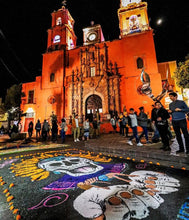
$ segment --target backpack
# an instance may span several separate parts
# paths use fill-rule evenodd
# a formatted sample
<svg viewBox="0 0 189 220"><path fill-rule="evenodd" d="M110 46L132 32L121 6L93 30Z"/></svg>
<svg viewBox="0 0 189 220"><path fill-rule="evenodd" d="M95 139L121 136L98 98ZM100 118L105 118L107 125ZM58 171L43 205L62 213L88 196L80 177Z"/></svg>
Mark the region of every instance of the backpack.
<svg viewBox="0 0 189 220"><path fill-rule="evenodd" d="M41 130L41 124L39 123L37 123L35 129L37 130Z"/></svg>

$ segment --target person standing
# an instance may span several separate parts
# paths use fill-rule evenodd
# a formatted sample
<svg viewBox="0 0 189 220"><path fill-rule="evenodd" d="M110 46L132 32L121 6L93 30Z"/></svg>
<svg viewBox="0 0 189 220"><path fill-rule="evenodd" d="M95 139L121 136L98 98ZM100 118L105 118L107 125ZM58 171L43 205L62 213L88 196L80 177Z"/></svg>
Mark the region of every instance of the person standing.
<svg viewBox="0 0 189 220"><path fill-rule="evenodd" d="M22 122L19 122L18 125L18 132L21 133L22 131Z"/></svg>
<svg viewBox="0 0 189 220"><path fill-rule="evenodd" d="M141 140L141 139L145 134L146 142L146 143L150 143L148 137L148 117L146 113L144 112L144 108L143 106L139 108L140 112L138 118L138 123L141 128L142 126L143 131L139 137L139 140Z"/></svg>
<svg viewBox="0 0 189 220"><path fill-rule="evenodd" d="M166 150L164 151L170 150L169 144L168 129L168 121L167 121L170 117L168 111L162 106L161 102L157 101L155 103L156 112L155 110L153 114L152 115L152 122L155 123L156 126L159 132L163 145L160 149Z"/></svg>
<svg viewBox="0 0 189 220"><path fill-rule="evenodd" d="M129 128L129 124L128 126L129 120L128 113L125 111L123 115L122 121L123 131L123 135L125 135L125 137L130 137L128 136Z"/></svg>
<svg viewBox="0 0 189 220"><path fill-rule="evenodd" d="M110 122L113 128L113 133L116 133L116 127L117 129L116 124L117 121L115 116L114 114L110 120Z"/></svg>
<svg viewBox="0 0 189 220"><path fill-rule="evenodd" d="M97 138L98 134L98 124L97 119L95 116L94 119L92 123L93 127L93 137L96 138Z"/></svg>
<svg viewBox="0 0 189 220"><path fill-rule="evenodd" d="M65 141L66 136L65 135L67 127L66 122L66 121L63 117L61 120L61 126L60 124L61 130L61 140L63 144ZM71 123L72 123L72 122L71 121Z"/></svg>
<svg viewBox="0 0 189 220"><path fill-rule="evenodd" d="M74 142L79 142L80 140L79 141L80 131L79 122L78 118L78 114L76 114L74 120L73 118L72 123L74 138Z"/></svg>
<svg viewBox="0 0 189 220"><path fill-rule="evenodd" d="M47 121L46 121L48 125L47 135L47 139L50 139L50 135L51 127L50 123Z"/></svg>
<svg viewBox="0 0 189 220"><path fill-rule="evenodd" d="M52 123L52 130L51 128L52 136L52 141L55 142L57 141L58 129L57 121L55 120L53 120Z"/></svg>
<svg viewBox="0 0 189 220"><path fill-rule="evenodd" d="M97 125L97 135L99 138L100 134L100 117L101 119L99 112L99 110L96 111Z"/></svg>
<svg viewBox="0 0 189 220"><path fill-rule="evenodd" d="M31 138L33 133L33 122L31 120L28 127L28 132L29 138Z"/></svg>
<svg viewBox="0 0 189 220"><path fill-rule="evenodd" d="M159 132L156 126L155 127L155 123L152 123L151 124L151 126L154 132L154 134L152 138L152 142L155 143L159 142L160 140L159 141L160 136ZM157 109L156 109L154 104L152 105L151 116L151 123L152 122L152 116L156 113Z"/></svg>
<svg viewBox="0 0 189 220"><path fill-rule="evenodd" d="M129 122L133 132L133 135L132 135L127 143L132 146L133 145L132 140L134 137L136 140L137 146L143 146L142 142L141 144L138 136L137 125L138 127L137 118L137 117L133 108L130 108L129 112L129 116L131 120L129 121L131 122Z"/></svg>
<svg viewBox="0 0 189 220"><path fill-rule="evenodd" d="M123 134L124 131L122 122L123 114L124 113L120 113L118 121L120 129L120 135L124 136L124 132Z"/></svg>
<svg viewBox="0 0 189 220"><path fill-rule="evenodd" d="M186 153L187 155L189 152L189 136L187 128L186 113L189 112L189 109L185 102L176 98L178 98L177 93L173 92L169 93L169 95L172 102L169 105L169 112L172 116L172 122L173 128L175 132L177 141L178 141L179 147L179 151L177 151L177 153L184 152L184 147L181 135L181 130L183 134L185 139Z"/></svg>
<svg viewBox="0 0 189 220"><path fill-rule="evenodd" d="M83 140L85 140L85 137L88 141L89 139L89 133L90 125L89 118L87 118L83 123L84 133Z"/></svg>
<svg viewBox="0 0 189 220"><path fill-rule="evenodd" d="M46 122L46 118L43 123L42 132L42 137L43 141L46 141L47 139L47 134L49 129L49 125L47 121Z"/></svg>
<svg viewBox="0 0 189 220"><path fill-rule="evenodd" d="M41 134L41 124L39 118L35 126L36 134L36 139L38 142Z"/></svg>

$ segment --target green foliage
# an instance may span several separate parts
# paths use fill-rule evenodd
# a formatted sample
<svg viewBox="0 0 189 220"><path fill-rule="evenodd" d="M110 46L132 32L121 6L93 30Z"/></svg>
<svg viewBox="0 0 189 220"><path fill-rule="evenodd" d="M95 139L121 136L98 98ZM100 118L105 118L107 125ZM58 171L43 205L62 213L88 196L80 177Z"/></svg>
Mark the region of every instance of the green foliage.
<svg viewBox="0 0 189 220"><path fill-rule="evenodd" d="M186 58L185 62L181 62L179 63L177 68L174 74L175 77L177 81L177 85L181 88L189 88L189 54Z"/></svg>
<svg viewBox="0 0 189 220"><path fill-rule="evenodd" d="M8 110L12 108L13 107L20 107L21 101L21 96L22 84L16 85L16 84L12 86L7 90L7 93L5 99L5 106L6 110Z"/></svg>

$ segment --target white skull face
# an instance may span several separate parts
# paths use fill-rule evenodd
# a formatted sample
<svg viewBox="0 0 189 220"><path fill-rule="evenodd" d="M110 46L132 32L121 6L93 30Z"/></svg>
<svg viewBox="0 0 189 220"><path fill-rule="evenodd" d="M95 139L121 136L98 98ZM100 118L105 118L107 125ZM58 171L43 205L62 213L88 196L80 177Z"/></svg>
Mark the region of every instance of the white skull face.
<svg viewBox="0 0 189 220"><path fill-rule="evenodd" d="M64 173L68 174L72 176L80 176L92 174L97 172L103 169L103 167L96 164L91 160L85 158L75 157L70 157L58 156L60 157L56 157L43 160L38 163L38 167L44 169L48 171L51 171L57 174Z"/></svg>
<svg viewBox="0 0 189 220"><path fill-rule="evenodd" d="M143 94L148 95L150 95L152 92L152 88L151 90L150 83L148 82L144 82L146 83L143 83L141 90Z"/></svg>

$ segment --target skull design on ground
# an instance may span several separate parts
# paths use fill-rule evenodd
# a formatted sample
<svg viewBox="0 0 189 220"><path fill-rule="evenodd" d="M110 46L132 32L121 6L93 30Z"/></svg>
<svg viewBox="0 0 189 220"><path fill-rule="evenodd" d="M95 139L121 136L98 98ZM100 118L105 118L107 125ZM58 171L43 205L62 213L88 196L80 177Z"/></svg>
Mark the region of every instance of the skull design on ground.
<svg viewBox="0 0 189 220"><path fill-rule="evenodd" d="M75 177L80 176L92 174L97 172L103 169L103 167L96 164L91 160L85 158L75 157L68 157L60 156L58 157L50 158L43 160L38 163L38 167L44 169L48 171L51 171L57 174L63 173L68 174Z"/></svg>

